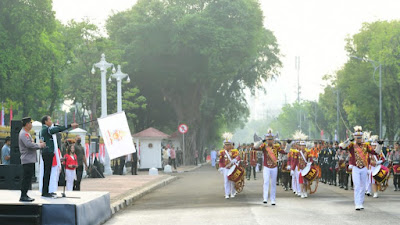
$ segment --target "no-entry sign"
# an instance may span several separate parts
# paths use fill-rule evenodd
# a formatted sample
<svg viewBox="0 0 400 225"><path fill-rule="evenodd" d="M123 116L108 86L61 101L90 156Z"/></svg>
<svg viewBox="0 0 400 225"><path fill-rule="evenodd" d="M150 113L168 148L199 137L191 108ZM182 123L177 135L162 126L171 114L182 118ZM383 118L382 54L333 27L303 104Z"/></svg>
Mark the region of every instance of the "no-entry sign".
<svg viewBox="0 0 400 225"><path fill-rule="evenodd" d="M185 124L181 124L180 126L179 124L178 131L182 134L183 134L187 133L188 129L188 126Z"/></svg>

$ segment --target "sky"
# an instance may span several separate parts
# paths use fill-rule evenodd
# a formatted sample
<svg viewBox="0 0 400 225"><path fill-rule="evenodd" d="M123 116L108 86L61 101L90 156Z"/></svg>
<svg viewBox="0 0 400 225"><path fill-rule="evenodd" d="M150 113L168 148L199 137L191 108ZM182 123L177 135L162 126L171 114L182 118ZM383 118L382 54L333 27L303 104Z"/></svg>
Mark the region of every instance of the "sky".
<svg viewBox="0 0 400 225"><path fill-rule="evenodd" d="M295 57L300 56L300 82L301 92L300 99L305 100L317 100L325 84L321 78L327 74L334 74L349 59L344 49L346 38L358 32L364 22L371 22L379 20L400 20L400 1L396 0L274 0L260 0L261 6L264 13L264 26L274 32L281 50L283 66L280 70L280 75L278 79L266 83L267 95L261 93L255 97L249 97L249 102L253 117L255 111L260 112L267 110L277 113L284 103L294 103L297 98L297 73L295 69ZM72 19L79 20L86 18L103 28L107 18L114 13L131 8L137 0L53 0L53 9L56 13L56 18L65 23ZM251 106L256 104L258 107Z"/></svg>

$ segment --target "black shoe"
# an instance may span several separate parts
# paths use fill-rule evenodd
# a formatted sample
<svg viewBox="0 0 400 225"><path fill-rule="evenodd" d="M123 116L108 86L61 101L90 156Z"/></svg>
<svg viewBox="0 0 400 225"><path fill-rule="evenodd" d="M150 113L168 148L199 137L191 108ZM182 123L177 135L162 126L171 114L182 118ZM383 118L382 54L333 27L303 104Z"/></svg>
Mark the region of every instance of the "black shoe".
<svg viewBox="0 0 400 225"><path fill-rule="evenodd" d="M344 190L348 190L348 187L345 187Z"/></svg>
<svg viewBox="0 0 400 225"><path fill-rule="evenodd" d="M339 187L342 189L345 187L341 186Z"/></svg>
<svg viewBox="0 0 400 225"><path fill-rule="evenodd" d="M19 201L24 202L32 202L36 199L31 198L28 196L21 196Z"/></svg>
<svg viewBox="0 0 400 225"><path fill-rule="evenodd" d="M49 193L45 193L47 194L42 194L42 197L52 198L54 196Z"/></svg>
<svg viewBox="0 0 400 225"><path fill-rule="evenodd" d="M264 204L267 204L267 201L263 201Z"/></svg>
<svg viewBox="0 0 400 225"><path fill-rule="evenodd" d="M48 193L53 196L57 196L57 193L53 193L55 192L52 193Z"/></svg>

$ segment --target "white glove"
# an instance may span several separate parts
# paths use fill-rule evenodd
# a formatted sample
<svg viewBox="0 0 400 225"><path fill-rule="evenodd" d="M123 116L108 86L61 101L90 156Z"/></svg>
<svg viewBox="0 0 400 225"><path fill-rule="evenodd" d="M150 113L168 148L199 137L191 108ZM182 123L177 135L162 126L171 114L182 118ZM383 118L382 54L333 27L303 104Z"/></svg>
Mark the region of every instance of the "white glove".
<svg viewBox="0 0 400 225"><path fill-rule="evenodd" d="M218 170L222 175L224 172L224 168L219 168Z"/></svg>
<svg viewBox="0 0 400 225"><path fill-rule="evenodd" d="M312 164L313 163L309 162L308 161L307 166L311 166Z"/></svg>
<svg viewBox="0 0 400 225"><path fill-rule="evenodd" d="M376 162L378 164L376 165L381 165L382 164L382 160L380 160Z"/></svg>
<svg viewBox="0 0 400 225"><path fill-rule="evenodd" d="M230 162L233 164L237 162L237 159L234 159Z"/></svg>
<svg viewBox="0 0 400 225"><path fill-rule="evenodd" d="M294 175L294 171L292 169L290 172L291 177L292 176Z"/></svg>
<svg viewBox="0 0 400 225"><path fill-rule="evenodd" d="M291 166L289 164L287 167L287 170L290 170L291 168Z"/></svg>
<svg viewBox="0 0 400 225"><path fill-rule="evenodd" d="M349 165L349 169L352 169L353 167L353 165Z"/></svg>

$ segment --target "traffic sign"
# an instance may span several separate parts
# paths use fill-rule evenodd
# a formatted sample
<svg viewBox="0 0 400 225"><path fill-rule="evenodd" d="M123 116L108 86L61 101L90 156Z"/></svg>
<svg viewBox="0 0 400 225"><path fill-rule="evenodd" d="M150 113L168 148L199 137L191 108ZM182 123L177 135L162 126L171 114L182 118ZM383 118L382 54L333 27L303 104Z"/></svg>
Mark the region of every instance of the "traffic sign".
<svg viewBox="0 0 400 225"><path fill-rule="evenodd" d="M181 124L180 126L179 124L178 131L182 134L183 134L187 133L188 129L188 126L185 124Z"/></svg>

